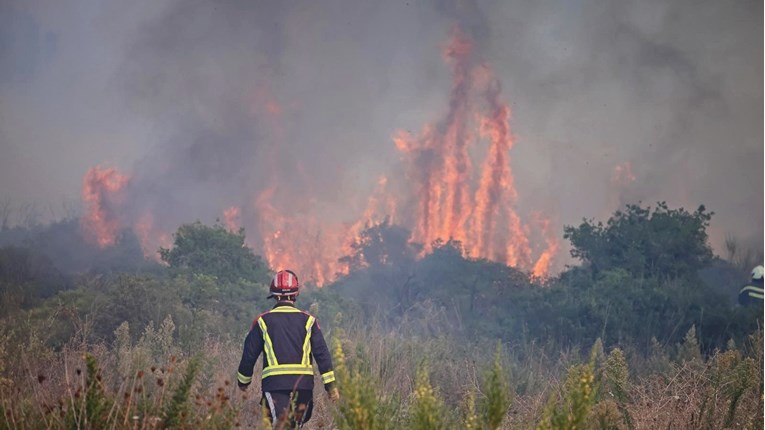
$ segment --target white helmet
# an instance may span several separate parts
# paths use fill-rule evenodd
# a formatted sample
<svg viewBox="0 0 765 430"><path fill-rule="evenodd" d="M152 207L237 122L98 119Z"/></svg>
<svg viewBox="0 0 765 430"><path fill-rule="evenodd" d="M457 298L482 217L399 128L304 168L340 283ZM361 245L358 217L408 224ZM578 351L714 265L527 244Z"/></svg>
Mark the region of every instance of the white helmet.
<svg viewBox="0 0 765 430"><path fill-rule="evenodd" d="M752 280L762 280L765 272L765 270L762 265L757 265L752 271Z"/></svg>

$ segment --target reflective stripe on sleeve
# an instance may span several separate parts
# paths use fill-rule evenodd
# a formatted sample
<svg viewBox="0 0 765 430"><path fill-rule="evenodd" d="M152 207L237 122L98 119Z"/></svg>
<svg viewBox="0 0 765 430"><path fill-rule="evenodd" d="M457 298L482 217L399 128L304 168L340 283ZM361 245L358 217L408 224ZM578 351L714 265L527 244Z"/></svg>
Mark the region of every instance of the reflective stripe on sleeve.
<svg viewBox="0 0 765 430"><path fill-rule="evenodd" d="M263 335L264 343L264 349L266 356L267 364L272 366L279 364L277 360L273 349L273 345L267 330L266 323L262 317L257 321L260 327Z"/></svg>
<svg viewBox="0 0 765 430"><path fill-rule="evenodd" d="M301 363L304 366L310 366L310 359L311 347L310 340L313 323L314 325L315 319L313 316L309 316L305 327L306 329L306 336L304 340L303 349L303 355Z"/></svg>
<svg viewBox="0 0 765 430"><path fill-rule="evenodd" d="M335 378L334 371L330 371L321 375L323 384L327 384L335 381Z"/></svg>
<svg viewBox="0 0 765 430"><path fill-rule="evenodd" d="M763 299L763 290L764 289L753 286L746 286L741 289L741 293L745 292L751 297L762 299Z"/></svg>
<svg viewBox="0 0 765 430"><path fill-rule="evenodd" d="M237 375L237 379L239 383L243 384L247 384L251 383L252 379L252 376L246 376L238 372Z"/></svg>

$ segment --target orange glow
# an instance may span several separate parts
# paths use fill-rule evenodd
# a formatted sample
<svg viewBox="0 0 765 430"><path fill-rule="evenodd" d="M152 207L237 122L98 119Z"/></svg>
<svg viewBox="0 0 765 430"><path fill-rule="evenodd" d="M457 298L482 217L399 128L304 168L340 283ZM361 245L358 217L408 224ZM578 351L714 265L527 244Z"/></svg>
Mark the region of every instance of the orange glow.
<svg viewBox="0 0 765 430"><path fill-rule="evenodd" d="M498 260L500 254L506 253L498 249L507 248L505 262L516 267L520 262L520 254L526 254L525 247L519 249L519 241L525 245L526 239L521 229L520 220L510 204L516 196L509 164L509 151L513 144L509 129L509 108L498 101L499 85L486 95L490 110L481 120L481 135L489 138L489 148L483 165L476 197L473 231L476 242L471 248L474 255ZM496 243L500 236L496 233L503 205L506 212L508 227L510 231L509 246Z"/></svg>
<svg viewBox="0 0 765 430"><path fill-rule="evenodd" d="M632 170L632 166L630 162L624 162L624 163L617 165L613 168L611 180L612 185L618 187L622 187L634 182L636 178Z"/></svg>
<svg viewBox="0 0 765 430"><path fill-rule="evenodd" d="M444 59L451 66L452 82L447 109L441 118L424 126L419 134L397 130L392 139L406 170L406 182L396 183L401 189L396 193L389 191L390 179L382 176L360 216L350 223L321 223L310 209L297 211L278 199L279 191L276 183L262 191L254 203L259 220L257 230L263 239L262 251L272 269L291 268L321 286L349 270L338 263L339 258L351 254L364 229L386 219L393 223L397 220L412 229L412 240L424 244L423 252L431 251L434 240L459 240L470 257L491 259L528 271L538 277L546 276L558 251L557 241L549 232L549 220L534 222L543 232L534 236L545 242L542 250L532 247L530 237L532 230L522 219L515 206L518 195L510 166L510 151L514 144L510 124L510 107L502 98L502 87L490 67L477 59L473 43L459 28L454 28L449 42L444 49ZM484 155L478 171L474 172L471 152ZM269 156L276 159L276 144L269 148ZM283 130L278 121L272 127ZM267 108L273 114L278 110Z"/></svg>
<svg viewBox="0 0 765 430"><path fill-rule="evenodd" d="M224 219L224 224L228 230L233 232L237 232L241 226L241 211L239 207L232 206L223 211Z"/></svg>
<svg viewBox="0 0 765 430"><path fill-rule="evenodd" d="M536 278L542 278L546 276L549 271L551 260L557 250L557 246L550 248L546 249L539 258L533 267L532 276Z"/></svg>
<svg viewBox="0 0 765 430"><path fill-rule="evenodd" d="M625 202L625 193L629 191L631 185L635 182L636 178L633 172L632 166L630 162L624 162L614 166L611 172L608 194L608 208L615 209L622 207ZM605 214L605 216L610 215L610 212Z"/></svg>
<svg viewBox="0 0 765 430"><path fill-rule="evenodd" d="M557 239L551 230L551 223L549 219L541 218L537 222L541 225L542 235L544 236L547 247L538 258L534 265L532 272L532 276L536 278L546 278L549 274L551 261L557 253L559 249L559 244Z"/></svg>
<svg viewBox="0 0 765 430"><path fill-rule="evenodd" d="M515 206L518 194L510 166L510 152L513 146L509 105L502 100L501 85L489 66L475 58L473 42L456 26L444 51L445 60L452 66L452 79L448 108L440 120L425 125L419 135L397 130L392 139L406 169L401 199L388 189L390 180L386 177L380 178L360 217L350 224L323 224L309 213L296 214L277 200L277 188L274 184L260 194L255 205L260 221L258 230L263 238L263 252L272 269L291 267L319 285L330 282L349 269L338 264L338 259L351 253L364 228L383 221L387 217L390 222L400 219L412 229L412 240L424 244L424 252L430 251L434 240L460 240L471 258L486 258L526 270L538 277L547 276L559 246L554 236L549 234L549 221L536 222L545 244L543 249L534 251L530 241L531 227L524 223ZM484 148L484 159L479 170L474 173L470 148Z"/></svg>
<svg viewBox="0 0 765 430"><path fill-rule="evenodd" d="M278 104L274 102L270 102L266 104L266 108L269 113L275 116L281 115L282 111L282 107Z"/></svg>
<svg viewBox="0 0 765 430"><path fill-rule="evenodd" d="M387 178L381 177L378 181L376 189L369 198L362 216L353 224L321 224L317 218L307 214L293 214L287 206L280 211L276 186L268 188L260 194L254 203L260 219L258 230L263 239L262 249L264 257L272 269L277 270L287 268L294 270L304 281L311 281L320 287L349 272L349 268L338 260L353 251L352 244L357 243L363 230L368 226L383 221L386 216L390 222L395 218L396 203L392 196L386 192Z"/></svg>
<svg viewBox="0 0 765 430"><path fill-rule="evenodd" d="M146 212L134 223L133 230L141 244L141 248L145 258L158 262L162 262L158 251L160 247L165 248L170 248L172 244L172 239L170 235L164 232L158 231L154 223L154 219L151 213Z"/></svg>
<svg viewBox="0 0 765 430"><path fill-rule="evenodd" d="M501 85L490 67L474 58L473 43L459 29L455 29L444 55L452 64L453 83L449 101L449 108L444 117L434 125L427 125L417 138L408 133L398 132L394 137L394 143L408 167L408 178L416 196L417 206L413 234L414 240L423 243L427 252L433 240L460 240L468 254L474 258L485 258L541 274L547 273L558 248L554 239L546 240L547 247L537 258L533 258L529 226L525 225L515 207L517 193L510 165L510 152L514 143L509 123L510 111L508 104L501 99ZM479 170L473 174L469 148L486 143L485 157Z"/></svg>
<svg viewBox="0 0 765 430"><path fill-rule="evenodd" d="M502 93L502 87L493 69L480 58L471 38L455 26L443 53L452 75L447 105L441 115L423 126L419 133L396 131L392 139L402 164L388 175L380 176L374 189L368 196L344 194L343 201L330 203L343 205L342 220L326 209L313 194L310 169L279 151L289 146L290 129L284 123L295 103L281 104L266 85L258 84L253 95L252 115L262 120L267 138L262 148L264 187L238 201L248 202L243 206L222 209L224 224L231 231L247 227L249 247L264 257L272 270L293 269L303 281L322 286L349 272L348 264L338 261L354 252L353 245L359 243L364 229L387 220L412 230L412 241L423 244L423 253L430 252L435 241L459 240L469 258L486 258L524 270L536 277L547 277L560 248L547 218L540 215L526 223L517 204L518 196L511 166L511 151L515 142L510 125L511 110ZM83 196L90 210L82 222L102 246L111 245L121 224L116 214L120 195L129 179L112 170L95 167L86 174ZM147 256L156 258L156 253L146 252L156 248L158 237L169 247L171 236L160 231L149 213L132 223ZM634 180L629 164L617 166L614 175L620 182ZM290 172L289 182L284 180L283 172Z"/></svg>
<svg viewBox="0 0 765 430"><path fill-rule="evenodd" d="M451 238L462 241L466 240L465 223L470 214L470 208L468 204L471 169L468 147L471 142L470 132L468 128L469 100L469 93L471 86L470 73L472 45L471 41L462 33L458 27L454 27L452 40L447 49L447 57L453 61L453 85L451 94L449 111L445 120L445 129L442 145L446 153L444 167L445 197L442 229L437 234L443 238Z"/></svg>
<svg viewBox="0 0 765 430"><path fill-rule="evenodd" d="M153 218L149 212L139 218L134 227L134 231L140 242L144 256L147 258L153 258L154 252L150 251L147 245L149 244L153 225Z"/></svg>
<svg viewBox="0 0 765 430"><path fill-rule="evenodd" d="M114 168L104 168L97 166L88 170L83 180L82 196L87 206L86 213L81 219L81 226L86 233L86 237L102 248L114 245L118 231L123 228L118 217L119 212L114 206L119 204L123 198L122 193L129 180L127 176L119 174Z"/></svg>
<svg viewBox="0 0 765 430"><path fill-rule="evenodd" d="M125 188L128 184L130 179L127 175L120 174L113 168L104 168L97 166L88 170L84 177L82 194L88 210L80 219L80 223L85 234L85 238L103 248L115 245L117 235L121 229L131 227L139 241L145 258L160 262L158 251L159 247L169 247L172 243L172 238L168 233L157 230L152 213L146 212L133 221L125 218Z"/></svg>
<svg viewBox="0 0 765 430"><path fill-rule="evenodd" d="M263 240L262 247L263 254L270 267L275 270L284 269L295 270L304 281L311 280L320 285L324 284L331 275L333 264L337 259L330 257L332 251L339 251L337 244L326 248L327 254L322 253L324 239L321 228L315 219L293 215L289 208L279 209L274 199L276 188L272 187L262 192L258 197L255 204L260 220L258 228Z"/></svg>

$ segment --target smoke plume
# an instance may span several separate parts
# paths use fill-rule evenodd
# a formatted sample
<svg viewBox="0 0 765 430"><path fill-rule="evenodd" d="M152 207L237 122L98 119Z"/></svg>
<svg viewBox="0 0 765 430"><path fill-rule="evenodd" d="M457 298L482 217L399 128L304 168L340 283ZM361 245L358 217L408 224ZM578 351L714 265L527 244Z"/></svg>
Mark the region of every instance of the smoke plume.
<svg viewBox="0 0 765 430"><path fill-rule="evenodd" d="M239 1L94 2L81 0L72 8L16 0L0 5L0 196L22 204L31 200L49 204L63 197L83 199L83 232L107 247L116 228L133 228L151 257L158 246L167 246L178 224L199 220L247 230L248 243L277 267L296 267L317 283L325 283L344 269L337 261L365 224L388 218L409 228L426 247L436 238L461 240L469 254L505 262L539 274L567 263L566 248L559 242L563 226L587 217L604 218L626 202L666 200L670 206L693 208L703 203L716 213L709 233L719 253L727 234L763 248L762 2L673 1L615 2L600 0L513 2L438 1L430 2L330 2L310 3Z"/></svg>

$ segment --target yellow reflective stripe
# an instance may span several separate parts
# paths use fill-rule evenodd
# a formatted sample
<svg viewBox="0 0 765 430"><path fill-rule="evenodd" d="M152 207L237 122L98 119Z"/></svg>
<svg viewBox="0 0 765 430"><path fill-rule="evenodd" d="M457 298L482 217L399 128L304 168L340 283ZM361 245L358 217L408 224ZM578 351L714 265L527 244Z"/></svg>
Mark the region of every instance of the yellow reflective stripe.
<svg viewBox="0 0 765 430"><path fill-rule="evenodd" d="M740 294L741 293L747 292L745 293L750 297L761 299L763 299L763 289L755 286L747 285L740 290Z"/></svg>
<svg viewBox="0 0 765 430"><path fill-rule="evenodd" d="M305 366L298 364L291 365L282 365L270 366L264 369L262 374L262 378L264 379L270 376L281 375L313 375L313 370L312 366Z"/></svg>
<svg viewBox="0 0 765 430"><path fill-rule="evenodd" d="M300 364L279 364L274 352L272 341L268 333L267 326L263 318L258 319L258 324L263 334L264 342L264 349L268 366L265 367L262 374L262 378L264 379L270 376L283 375L313 375L313 368L310 362L311 347L310 340L312 327L315 322L315 317L309 315L306 325L306 335L303 345L303 356ZM268 313L275 312L285 312L292 313L301 311L295 308L288 307L274 308ZM334 374L331 374L331 380L334 381Z"/></svg>
<svg viewBox="0 0 765 430"><path fill-rule="evenodd" d="M263 375L262 379L264 379L271 376L288 375L313 375L313 371L311 370L299 370L295 371L291 370L287 370L285 371L274 371Z"/></svg>
<svg viewBox="0 0 765 430"><path fill-rule="evenodd" d="M262 317L258 319L258 323L260 327L263 334L264 344L264 349L266 356L267 361L269 365L279 365L275 355L272 342L268 333L266 323Z"/></svg>
<svg viewBox="0 0 765 430"><path fill-rule="evenodd" d="M301 363L305 366L310 366L310 360L311 346L310 341L312 325L314 324L315 320L314 316L309 316L305 327L307 331L303 346L303 355Z"/></svg>
<svg viewBox="0 0 765 430"><path fill-rule="evenodd" d="M240 383L245 384L249 384L252 380L252 376L246 376L238 372L237 375L237 379Z"/></svg>
<svg viewBox="0 0 765 430"><path fill-rule="evenodd" d="M269 366L264 369L264 371L268 371L270 369L274 369L281 370L279 369L297 368L306 369L310 369L314 368L311 365L305 366L301 364L283 364L279 365Z"/></svg>
<svg viewBox="0 0 765 430"><path fill-rule="evenodd" d="M284 306L286 307L278 307L273 309L268 313L279 313L284 312L288 313L301 312L300 310L292 307L288 307Z"/></svg>
<svg viewBox="0 0 765 430"><path fill-rule="evenodd" d="M327 384L335 381L335 378L334 371L330 371L321 375L322 380L324 384Z"/></svg>

